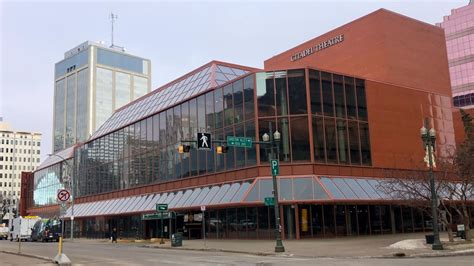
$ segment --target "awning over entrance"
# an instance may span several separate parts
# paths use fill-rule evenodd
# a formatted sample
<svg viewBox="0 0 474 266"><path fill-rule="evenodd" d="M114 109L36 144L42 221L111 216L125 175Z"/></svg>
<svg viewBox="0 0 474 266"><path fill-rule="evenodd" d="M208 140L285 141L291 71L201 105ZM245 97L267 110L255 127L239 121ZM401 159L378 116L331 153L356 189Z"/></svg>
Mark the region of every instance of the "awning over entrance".
<svg viewBox="0 0 474 266"><path fill-rule="evenodd" d="M181 210L197 208L204 206L211 208L233 205L263 204L265 197L272 197L272 177L260 177L253 180L198 187L168 192L120 198L95 202L76 204L74 208L74 217L109 216L123 214L153 212L157 203L167 203L170 210ZM315 201L332 202L341 200L364 201L370 201L391 200L390 196L385 193L383 188L386 181L382 179L347 177L305 176L301 177L278 177L279 201L283 203L288 203L302 201L306 202ZM66 217L71 217L71 207L66 212Z"/></svg>

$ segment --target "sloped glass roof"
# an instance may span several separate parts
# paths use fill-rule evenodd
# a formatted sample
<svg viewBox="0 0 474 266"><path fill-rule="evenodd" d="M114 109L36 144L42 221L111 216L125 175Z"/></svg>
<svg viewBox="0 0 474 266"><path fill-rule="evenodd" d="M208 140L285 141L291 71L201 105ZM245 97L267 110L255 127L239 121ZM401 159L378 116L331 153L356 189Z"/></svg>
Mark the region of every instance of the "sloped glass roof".
<svg viewBox="0 0 474 266"><path fill-rule="evenodd" d="M168 203L171 210L183 210L191 208L197 209L201 206L214 207L222 207L235 204L256 203L263 204L266 197L272 197L273 184L271 178L265 177L260 177L250 181L238 181L229 183L190 188L167 192L126 197L116 199L76 204L74 208L74 217L85 217L103 215L114 215L141 212L153 212L157 203ZM340 177L309 176L305 177L278 177L279 187L279 202L290 203L296 201L329 201L350 200L354 201L361 200L365 201L370 200L400 200L387 194L385 190L389 184L390 180L369 178L351 177ZM66 218L71 216L71 207L66 211ZM453 189L458 189L457 184L453 182ZM470 198L474 199L471 194Z"/></svg>
<svg viewBox="0 0 474 266"><path fill-rule="evenodd" d="M38 167L36 171L40 170L52 165L56 164L65 160L70 159L72 158L74 154L74 150L75 146L71 146L71 147L65 149L57 152L51 155L44 160Z"/></svg>
<svg viewBox="0 0 474 266"><path fill-rule="evenodd" d="M91 138L96 138L158 112L184 100L192 97L213 87L218 86L248 73L253 69L242 67L231 67L218 62L213 61L188 74L153 91L115 111L113 115L97 130L93 134Z"/></svg>

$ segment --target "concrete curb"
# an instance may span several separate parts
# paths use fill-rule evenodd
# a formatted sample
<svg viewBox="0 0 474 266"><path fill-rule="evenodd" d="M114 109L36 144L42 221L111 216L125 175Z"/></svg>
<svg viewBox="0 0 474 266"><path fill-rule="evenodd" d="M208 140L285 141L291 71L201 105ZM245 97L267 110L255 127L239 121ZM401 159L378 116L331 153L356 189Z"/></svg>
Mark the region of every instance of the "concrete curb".
<svg viewBox="0 0 474 266"><path fill-rule="evenodd" d="M181 250L193 251L210 252L220 252L252 255L259 256L289 257L310 258L319 258L342 259L391 259L395 258L399 259L410 258L422 258L445 257L463 256L470 255L474 255L474 249L465 251L456 251L433 253L407 254L404 256L395 256L395 254L380 255L374 256L316 256L300 255L288 253L282 253L260 252L254 252L234 250L221 249L207 248L191 248L181 247L159 246L144 245L139 247L148 248L156 248L160 249Z"/></svg>
<svg viewBox="0 0 474 266"><path fill-rule="evenodd" d="M24 253L20 253L9 251L0 251L0 252L8 254L22 256L34 258L44 260L48 262L52 262L52 258L50 258L42 256L32 254Z"/></svg>

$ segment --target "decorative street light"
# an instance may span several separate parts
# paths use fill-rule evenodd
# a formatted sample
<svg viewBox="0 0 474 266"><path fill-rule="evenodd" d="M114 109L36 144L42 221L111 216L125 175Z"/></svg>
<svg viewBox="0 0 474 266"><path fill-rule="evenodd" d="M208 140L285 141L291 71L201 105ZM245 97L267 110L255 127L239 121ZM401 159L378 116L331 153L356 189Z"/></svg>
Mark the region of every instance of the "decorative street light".
<svg viewBox="0 0 474 266"><path fill-rule="evenodd" d="M74 191L73 172L74 169L72 167L67 160L63 157L57 154L48 154L48 156L55 156L63 160L65 164L68 168L70 173L69 182L69 184L71 192L71 219L70 217L71 223L71 234L70 238L72 242L73 241L74 223L74 196L75 198Z"/></svg>
<svg viewBox="0 0 474 266"><path fill-rule="evenodd" d="M432 247L433 250L444 250L440 240L439 236L438 223L437 196L435 186L435 182L433 170L433 154L435 150L436 137L436 133L433 127L428 132L427 127L429 126L426 118L425 120L425 124L420 130L421 137L423 141L425 150L427 150L429 170L430 183L431 197L431 204L433 220L433 229L434 241Z"/></svg>
<svg viewBox="0 0 474 266"><path fill-rule="evenodd" d="M275 252L284 252L285 250L281 238L281 231L280 216L278 198L278 193L277 176L272 169L273 193L274 201L275 223L275 235L276 241ZM272 137L269 136L269 134L265 133L261 136L264 144L269 144L271 153L269 159L274 159L278 160L279 149L279 145L281 138L281 134L276 130L272 135ZM269 131L272 132L272 126L269 122ZM275 157L274 151L274 147L278 148L277 149L277 153Z"/></svg>

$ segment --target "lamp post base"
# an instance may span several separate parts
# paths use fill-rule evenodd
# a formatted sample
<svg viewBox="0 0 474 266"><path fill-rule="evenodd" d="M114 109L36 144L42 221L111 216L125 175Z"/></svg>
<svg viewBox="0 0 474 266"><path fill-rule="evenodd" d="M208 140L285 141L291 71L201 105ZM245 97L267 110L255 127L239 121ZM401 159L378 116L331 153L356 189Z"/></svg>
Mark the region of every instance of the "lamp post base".
<svg viewBox="0 0 474 266"><path fill-rule="evenodd" d="M285 252L285 249L281 241L282 240L277 240L277 243L275 247L275 252Z"/></svg>
<svg viewBox="0 0 474 266"><path fill-rule="evenodd" d="M432 250L444 250L443 245L440 243L434 243L432 246Z"/></svg>

